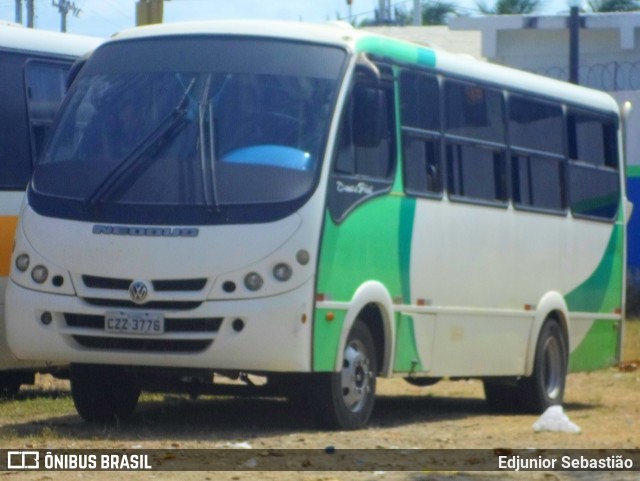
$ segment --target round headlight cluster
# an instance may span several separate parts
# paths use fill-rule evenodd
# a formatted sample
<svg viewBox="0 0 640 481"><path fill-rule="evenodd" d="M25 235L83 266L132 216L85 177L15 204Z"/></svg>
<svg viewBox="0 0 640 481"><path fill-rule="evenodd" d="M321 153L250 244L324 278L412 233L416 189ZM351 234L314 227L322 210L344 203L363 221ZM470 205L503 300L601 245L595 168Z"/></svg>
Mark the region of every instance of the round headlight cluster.
<svg viewBox="0 0 640 481"><path fill-rule="evenodd" d="M274 267L273 272L275 279L281 282L285 282L289 280L293 273L292 268L286 263L279 263Z"/></svg>
<svg viewBox="0 0 640 481"><path fill-rule="evenodd" d="M41 265L36 265L31 271L31 277L33 281L39 284L42 284L46 282L49 276L48 270L45 266ZM15 262L15 268L21 272L26 272L30 265L30 258L28 254L21 254L16 257Z"/></svg>
<svg viewBox="0 0 640 481"><path fill-rule="evenodd" d="M16 267L19 271L24 272L27 270L30 264L30 259L28 255L26 254L21 254L16 257L15 264Z"/></svg>
<svg viewBox="0 0 640 481"><path fill-rule="evenodd" d="M283 283L288 281L293 277L294 269L290 263L286 262L279 262L271 269L271 276L266 276L267 280L271 278ZM248 273L244 277L243 282L246 289L252 292L256 292L263 288L265 281L264 273L253 271ZM303 266L307 265L310 261L310 255L307 250L301 249L296 252L295 259L298 265ZM226 293L230 294L236 292L236 283L230 280L228 280L222 283L222 290Z"/></svg>
<svg viewBox="0 0 640 481"><path fill-rule="evenodd" d="M263 279L259 274L255 272L251 272L245 276L244 281L245 287L251 291L257 291L262 287L264 283Z"/></svg>

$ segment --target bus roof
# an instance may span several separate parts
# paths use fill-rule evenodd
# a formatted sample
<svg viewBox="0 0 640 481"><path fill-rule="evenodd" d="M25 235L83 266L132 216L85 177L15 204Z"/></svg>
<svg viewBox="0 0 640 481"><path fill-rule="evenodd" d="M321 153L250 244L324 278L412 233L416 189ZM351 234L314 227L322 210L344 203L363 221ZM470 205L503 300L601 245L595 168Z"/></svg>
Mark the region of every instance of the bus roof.
<svg viewBox="0 0 640 481"><path fill-rule="evenodd" d="M96 37L71 34L25 28L18 24L0 24L0 49L7 49L16 51L49 54L55 54L63 56L77 57L86 53L97 47L104 39Z"/></svg>
<svg viewBox="0 0 640 481"><path fill-rule="evenodd" d="M341 46L353 52L362 52L375 54L408 64L415 63L460 76L508 87L516 91L535 93L549 98L610 112L619 112L619 107L611 96L603 92L571 84L566 82L472 58L466 55L457 54L354 28L346 22L310 23L285 21L231 20L183 22L153 25L125 30L112 37L115 41L136 38L179 35L233 35L290 39Z"/></svg>

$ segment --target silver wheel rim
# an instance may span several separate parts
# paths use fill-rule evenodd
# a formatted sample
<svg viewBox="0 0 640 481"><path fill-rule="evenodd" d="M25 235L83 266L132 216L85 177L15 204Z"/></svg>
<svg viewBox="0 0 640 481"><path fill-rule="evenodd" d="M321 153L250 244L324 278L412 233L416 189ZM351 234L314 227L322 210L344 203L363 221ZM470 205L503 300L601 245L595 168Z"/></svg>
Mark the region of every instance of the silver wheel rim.
<svg viewBox="0 0 640 481"><path fill-rule="evenodd" d="M343 401L346 408L350 411L355 413L361 411L367 402L371 389L373 374L371 370L371 363L364 345L360 340L354 340L349 342L345 349L344 354L343 366L341 372L341 388Z"/></svg>
<svg viewBox="0 0 640 481"><path fill-rule="evenodd" d="M543 363L542 367L543 381L543 386L549 399L555 400L559 397L562 389L563 375L563 362L561 345L557 338L553 337L549 337L545 342L543 348Z"/></svg>

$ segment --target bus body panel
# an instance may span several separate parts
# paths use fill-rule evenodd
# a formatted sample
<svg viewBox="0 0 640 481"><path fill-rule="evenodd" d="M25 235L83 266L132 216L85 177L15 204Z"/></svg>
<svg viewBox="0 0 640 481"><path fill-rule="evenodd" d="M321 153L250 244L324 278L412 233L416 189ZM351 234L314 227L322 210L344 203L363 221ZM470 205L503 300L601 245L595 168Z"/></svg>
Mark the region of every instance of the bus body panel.
<svg viewBox="0 0 640 481"><path fill-rule="evenodd" d="M17 358L61 363L72 362L84 362L125 365L164 366L256 372L309 372L311 328L309 302L301 301L311 297L314 282L308 281L292 291L276 296L246 301L205 301L198 308L183 312L166 313L166 319L191 322L216 316L222 320L218 331L196 332L171 332L161 336L165 346L154 350L153 343L158 340L149 335L133 337L142 343L150 343L150 350L135 348L108 348L118 344L123 335L105 335L102 329L69 326L65 320L69 314L79 318L104 315L104 309L89 306L79 298L29 291L10 281L7 291L13 300L7 307L8 318L22 321L9 323L8 339ZM46 326L39 320L44 311L53 312L53 321ZM240 333L234 330L232 322L241 319L244 327Z"/></svg>

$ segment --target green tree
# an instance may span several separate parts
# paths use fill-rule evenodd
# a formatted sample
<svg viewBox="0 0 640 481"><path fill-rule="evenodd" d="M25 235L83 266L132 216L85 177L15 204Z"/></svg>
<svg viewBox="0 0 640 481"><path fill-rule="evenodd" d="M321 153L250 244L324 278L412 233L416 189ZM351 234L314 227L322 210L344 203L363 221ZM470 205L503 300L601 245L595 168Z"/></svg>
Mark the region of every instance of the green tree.
<svg viewBox="0 0 640 481"><path fill-rule="evenodd" d="M591 0L587 2L590 10L595 13L616 12L627 12L640 10L640 3L636 0Z"/></svg>
<svg viewBox="0 0 640 481"><path fill-rule="evenodd" d="M446 25L451 17L461 15L460 9L455 2L444 0L433 0L423 3L421 15L422 25ZM395 7L395 15L396 23L403 25L407 25L413 23L413 18L412 13L399 7Z"/></svg>
<svg viewBox="0 0 640 481"><path fill-rule="evenodd" d="M542 0L496 0L495 4L492 7L483 1L478 1L476 5L480 13L487 15L498 15L521 14L528 14L535 13L542 6Z"/></svg>

